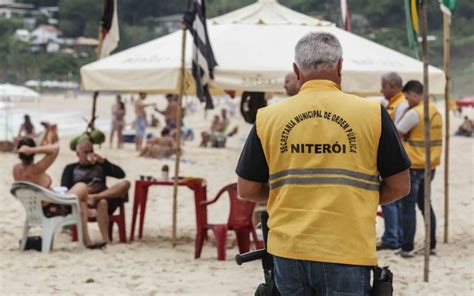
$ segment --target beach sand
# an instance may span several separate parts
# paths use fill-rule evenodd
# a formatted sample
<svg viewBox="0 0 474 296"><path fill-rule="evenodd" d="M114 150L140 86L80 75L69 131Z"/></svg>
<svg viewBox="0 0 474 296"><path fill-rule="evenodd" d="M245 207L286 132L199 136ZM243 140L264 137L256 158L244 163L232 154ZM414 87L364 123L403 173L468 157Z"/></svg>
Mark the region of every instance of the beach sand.
<svg viewBox="0 0 474 296"><path fill-rule="evenodd" d="M0 295L163 295L184 294L207 295L253 295L257 285L263 281L261 263L257 261L238 266L234 261L234 256L238 251L237 247L230 248L233 241L231 232L226 261L218 261L212 233L210 241L205 243L201 259L194 260L195 215L192 192L184 187L179 190L178 203L178 243L175 249L171 247L172 187L160 188L152 187L149 194L143 239L127 244L117 243L117 232L113 233L116 241L104 250L85 250L78 248L78 244L70 242L70 237L66 232L56 235L52 252L47 256L35 251L18 251L18 242L21 237L25 214L22 205L8 192L12 183L11 168L18 162L17 155L3 152L0 156L0 204ZM389 251L379 252L379 265L390 265L394 275L395 295L472 295L474 287L473 275L474 271L473 166L473 143L471 138L451 137L450 189L450 227L449 244L443 244L444 213L443 166L438 167L432 186L433 207L437 216L438 255L430 258L430 283L423 282L423 256L405 260ZM191 142L185 142L180 175L202 177L207 180L209 199L223 186L236 181L235 166L250 126L243 121L237 112L231 123L239 126L239 133L228 141L228 149L198 148L200 132L208 128L213 114L218 113L223 103L205 118L202 111L187 115L185 123L194 129L196 138ZM126 144L123 150L110 149L106 143L95 151L123 167L132 183L130 202L126 204L127 239L130 232L131 214L133 199L134 181L141 175L151 175L158 178L161 174L161 167L165 164L169 165L173 175L174 161L138 158L132 144ZM23 111L40 110L41 119L58 119L65 109L74 110L76 117L59 123L61 134L61 124L74 124L82 128L79 115L90 117L91 97L87 96L67 100L60 96L42 98L38 103L27 102L19 103L14 107ZM49 172L58 187L62 171L66 164L77 161L75 155L68 147L71 128L61 140L61 153ZM223 199L209 208L209 222L226 222L229 202ZM107 127L113 96L99 97L98 110L101 127ZM416 247L423 247L424 229L422 217L418 210ZM89 223L92 238L101 239L96 223ZM152 96L148 100L164 107L164 99L160 96ZM383 219L377 218L377 235L381 237L383 230ZM133 108L127 103L127 122L133 121ZM452 132L459 125L461 118L452 117ZM108 183L112 185L115 180L109 178ZM467 111L472 118L472 109ZM38 229L31 234L40 234Z"/></svg>

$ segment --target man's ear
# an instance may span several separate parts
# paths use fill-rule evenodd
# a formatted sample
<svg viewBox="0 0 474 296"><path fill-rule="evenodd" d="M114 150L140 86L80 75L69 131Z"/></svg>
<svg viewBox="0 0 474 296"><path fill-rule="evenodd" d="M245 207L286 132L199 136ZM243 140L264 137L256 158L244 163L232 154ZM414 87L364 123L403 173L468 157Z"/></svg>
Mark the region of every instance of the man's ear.
<svg viewBox="0 0 474 296"><path fill-rule="evenodd" d="M337 64L337 69L339 77L343 76L342 75L342 68L343 60L342 58L340 59L339 60Z"/></svg>
<svg viewBox="0 0 474 296"><path fill-rule="evenodd" d="M293 70L296 75L298 81L299 79L300 81L301 76L300 78L300 72L297 65L295 64L297 63L293 63Z"/></svg>

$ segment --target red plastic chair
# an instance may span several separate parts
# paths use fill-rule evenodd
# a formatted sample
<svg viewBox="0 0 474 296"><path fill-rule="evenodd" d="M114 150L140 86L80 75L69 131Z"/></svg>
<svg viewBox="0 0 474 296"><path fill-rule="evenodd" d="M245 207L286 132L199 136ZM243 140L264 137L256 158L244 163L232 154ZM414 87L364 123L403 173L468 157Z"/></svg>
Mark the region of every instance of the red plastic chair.
<svg viewBox="0 0 474 296"><path fill-rule="evenodd" d="M250 201L245 201L238 198L237 185L235 182L226 186L218 192L214 199L200 203L203 210L209 205L215 203L223 194L227 192L230 198L230 211L228 221L226 224L210 224L208 223L197 229L198 232L196 237L195 248L195 258L199 258L201 254L204 241L207 236L207 230L212 229L215 235L218 260L225 260L226 256L226 249L227 231L231 230L235 231L238 245L240 253L248 252L251 246L250 235L252 235L253 244L257 244L257 237L252 218L255 203Z"/></svg>
<svg viewBox="0 0 474 296"><path fill-rule="evenodd" d="M116 223L118 227L119 235L120 242L125 243L127 242L126 236L125 215L124 203L120 203L119 210L118 214L112 215L109 216L109 235L112 242L113 238L113 227L114 223ZM77 241L77 230L75 226L73 226L72 229L72 241ZM88 222L97 222L96 217L92 217L88 219Z"/></svg>

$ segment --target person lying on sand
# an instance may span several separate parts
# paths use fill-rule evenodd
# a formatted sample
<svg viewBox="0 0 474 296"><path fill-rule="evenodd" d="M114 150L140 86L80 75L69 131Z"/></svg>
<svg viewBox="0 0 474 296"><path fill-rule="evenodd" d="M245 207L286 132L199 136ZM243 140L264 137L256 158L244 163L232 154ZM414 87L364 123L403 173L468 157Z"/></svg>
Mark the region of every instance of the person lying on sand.
<svg viewBox="0 0 474 296"><path fill-rule="evenodd" d="M154 158L166 158L176 153L177 145L175 139L171 136L169 128L164 128L161 133L161 138L156 138L150 139L147 143L146 147L140 152L139 156Z"/></svg>

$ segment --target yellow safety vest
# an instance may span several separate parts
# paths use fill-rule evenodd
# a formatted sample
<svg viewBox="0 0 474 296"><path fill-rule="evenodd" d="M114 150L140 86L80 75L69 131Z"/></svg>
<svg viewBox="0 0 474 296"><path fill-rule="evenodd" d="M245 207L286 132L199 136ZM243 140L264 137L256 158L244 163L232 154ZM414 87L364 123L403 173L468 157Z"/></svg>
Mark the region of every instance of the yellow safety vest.
<svg viewBox="0 0 474 296"><path fill-rule="evenodd" d="M423 102L413 108L417 113L419 117L419 123L407 134L406 141L404 141L404 147L412 163L411 168L418 169L424 169L424 165L426 157L425 148L425 137L424 130L425 126L424 121L424 109ZM433 103L431 101L429 104L430 132L431 158L431 167L434 168L440 164L442 149L442 130L443 124L441 115Z"/></svg>
<svg viewBox="0 0 474 296"><path fill-rule="evenodd" d="M390 100L386 108L389 114L393 121L395 119L395 115L396 111L400 104L407 101L407 100L403 92L398 92L400 93L395 94Z"/></svg>
<svg viewBox="0 0 474 296"><path fill-rule="evenodd" d="M381 129L381 107L379 103L341 92L337 84L326 80L313 80L305 83L297 95L259 110L257 114L256 128L269 168L270 177L269 182L270 191L268 203L269 229L268 251L272 254L286 258L357 265L373 266L377 264L375 221L377 208L379 201L379 178L377 170L377 154Z"/></svg>

